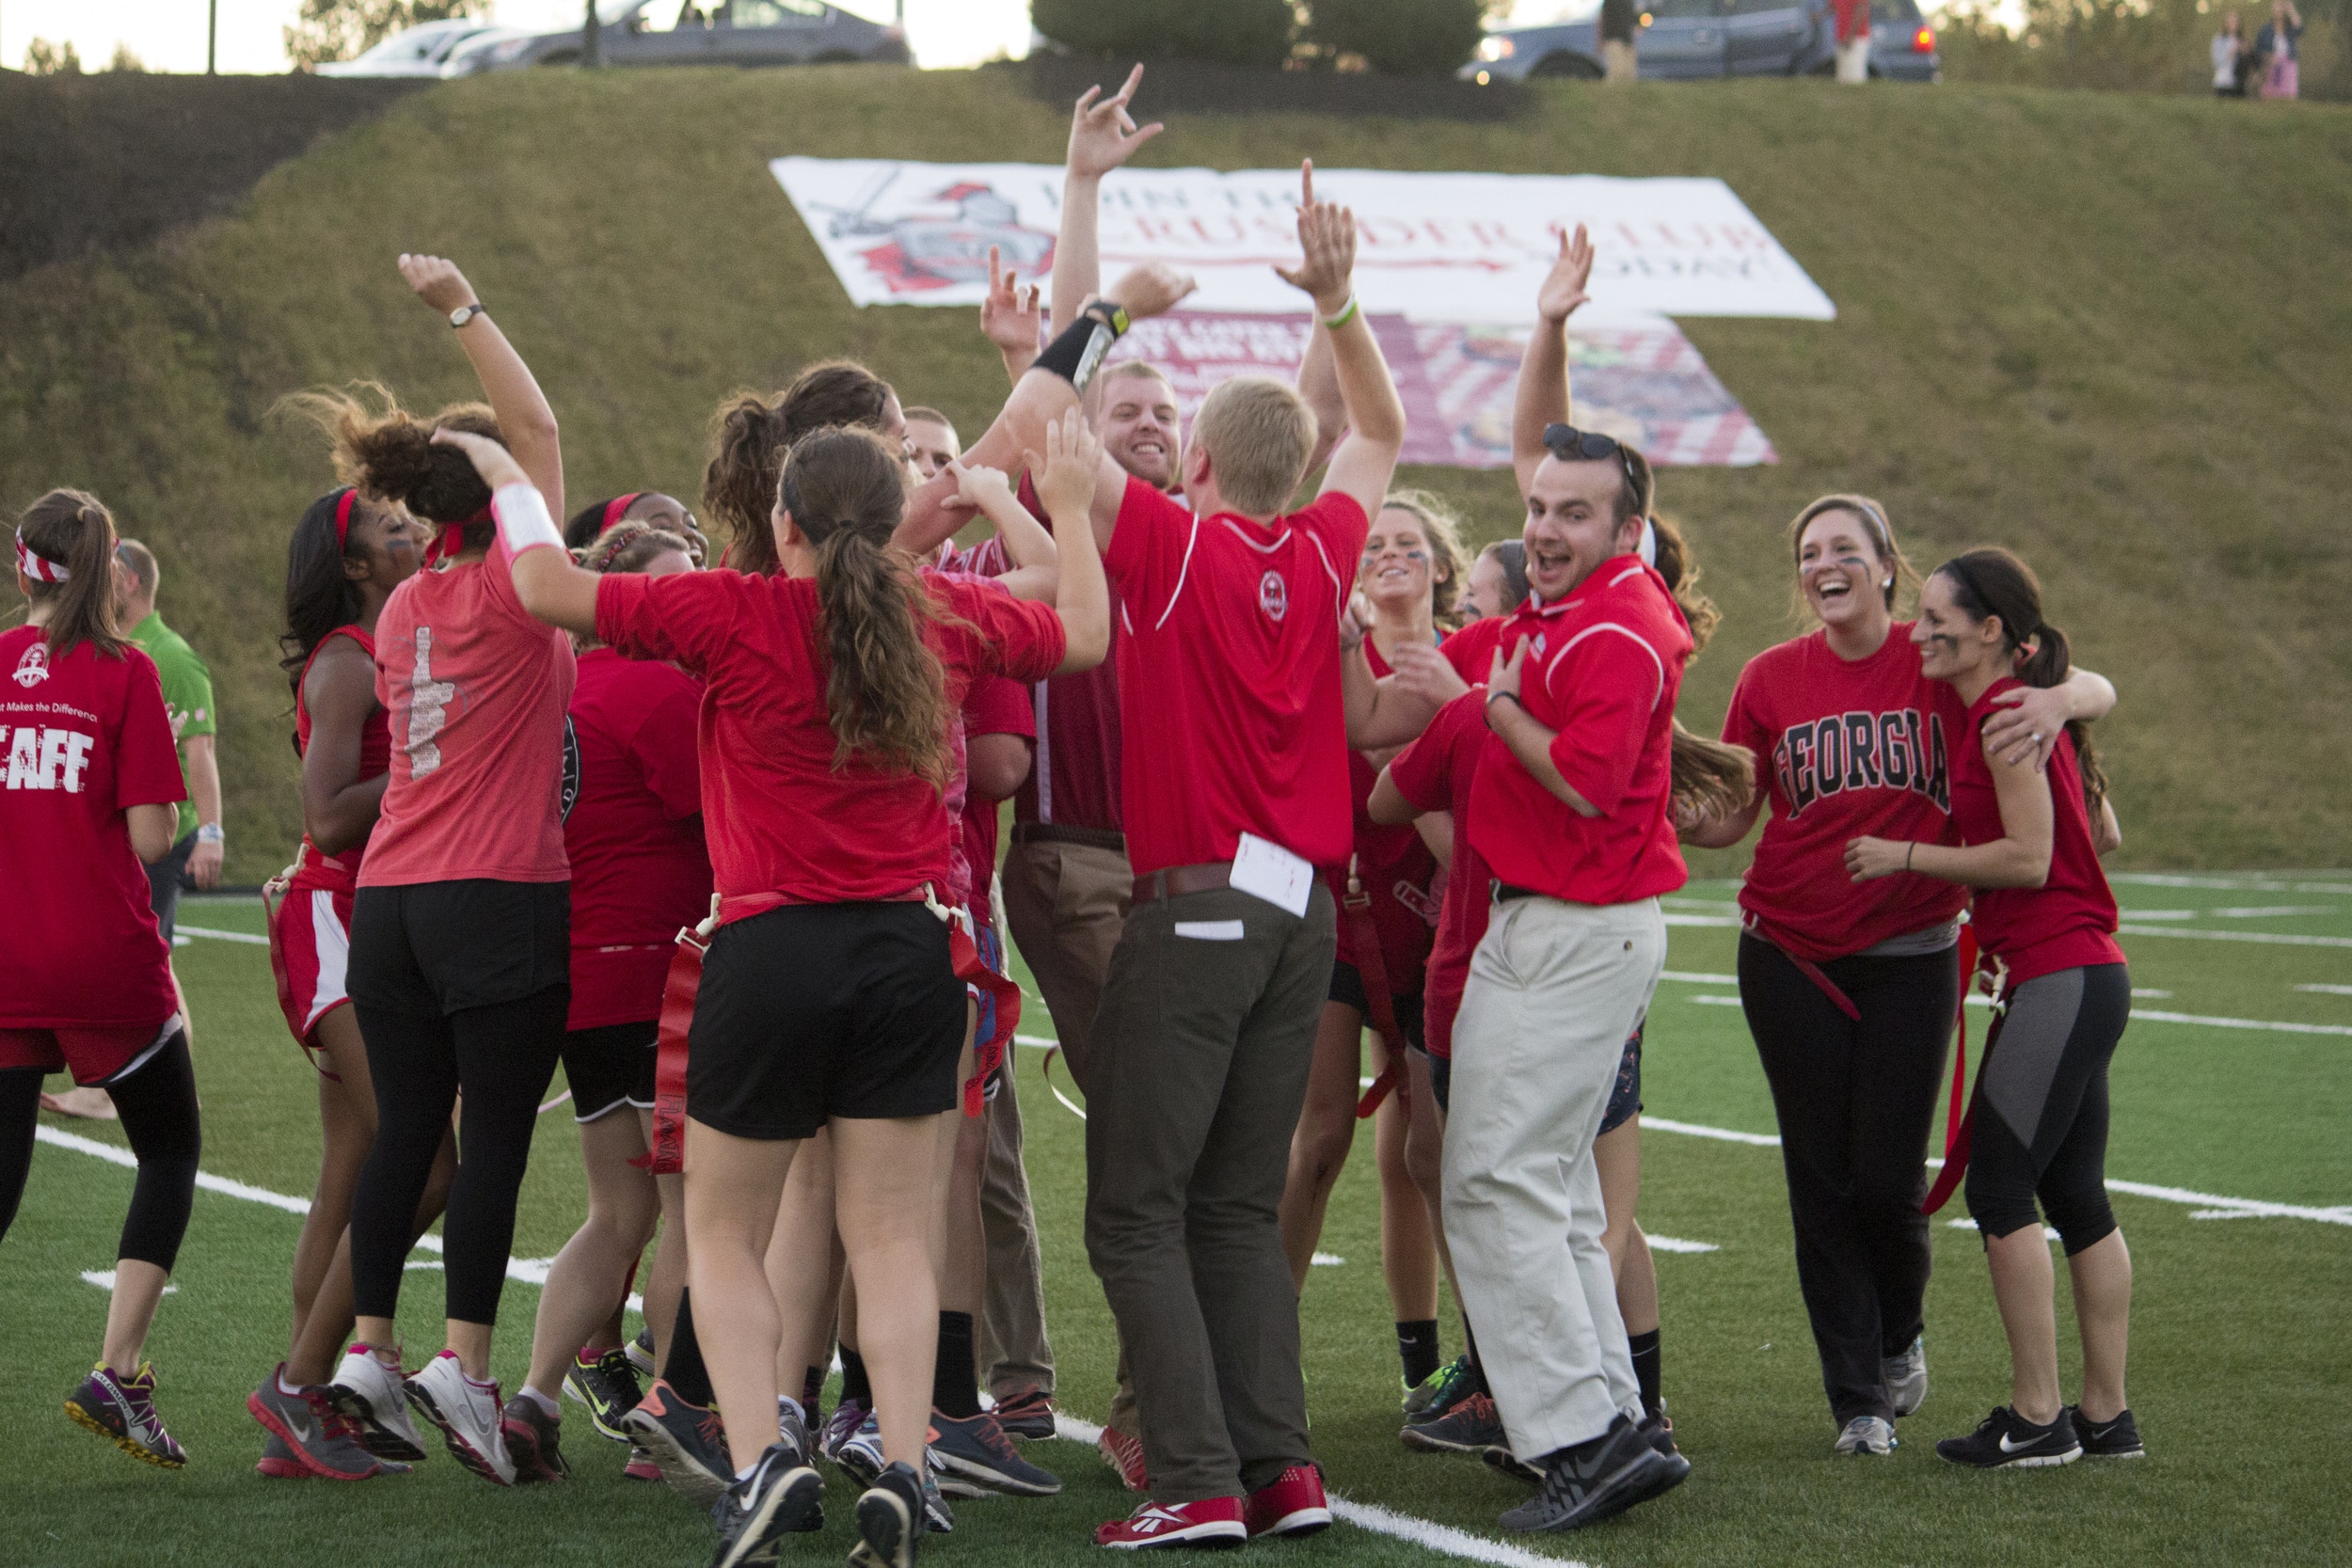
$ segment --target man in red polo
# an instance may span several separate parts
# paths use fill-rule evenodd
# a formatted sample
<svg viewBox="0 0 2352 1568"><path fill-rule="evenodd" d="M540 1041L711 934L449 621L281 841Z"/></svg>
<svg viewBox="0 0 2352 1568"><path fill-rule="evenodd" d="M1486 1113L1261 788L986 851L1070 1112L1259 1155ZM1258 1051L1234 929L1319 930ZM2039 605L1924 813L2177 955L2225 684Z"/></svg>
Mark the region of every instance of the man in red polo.
<svg viewBox="0 0 2352 1568"><path fill-rule="evenodd" d="M1506 1528L1559 1531L1605 1518L1678 1483L1689 1465L1644 1418L1602 1234L1606 1218L1592 1148L1629 1036L1646 1009L1664 963L1665 933L1658 898L1687 880L1670 812L1672 717L1692 640L1669 589L1637 553L1651 488L1647 463L1610 437L1554 423L1526 487L1529 600L1502 626L1485 697L1488 734L1472 789L1470 837L1495 877L1492 920L1474 955L1457 1021L1443 1178L1445 1225L1463 1294L1513 1452L1541 1472L1537 1496L1502 1517Z"/></svg>

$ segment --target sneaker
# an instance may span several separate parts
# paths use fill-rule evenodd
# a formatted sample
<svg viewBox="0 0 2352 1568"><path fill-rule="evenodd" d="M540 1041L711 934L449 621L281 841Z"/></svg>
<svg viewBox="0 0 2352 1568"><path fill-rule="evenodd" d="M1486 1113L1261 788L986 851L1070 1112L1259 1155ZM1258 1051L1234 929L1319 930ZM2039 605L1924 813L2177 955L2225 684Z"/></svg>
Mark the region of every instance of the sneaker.
<svg viewBox="0 0 2352 1568"><path fill-rule="evenodd" d="M1665 1462L1664 1469L1652 1468L1650 1478L1629 1497L1624 1507L1629 1508L1649 1500L1678 1485L1687 1479L1692 1468L1690 1460L1679 1451L1673 1439L1671 1422L1662 1412L1654 1416L1645 1415L1636 1422L1636 1431Z"/></svg>
<svg viewBox="0 0 2352 1568"><path fill-rule="evenodd" d="M912 1467L900 1461L884 1467L858 1499L855 1512L859 1539L847 1557L850 1568L914 1568L920 1541L929 1530L923 1498L923 1482Z"/></svg>
<svg viewBox="0 0 2352 1568"><path fill-rule="evenodd" d="M2066 1414L2077 1434L2084 1455L2092 1458L2143 1458L2146 1452L2131 1413L2127 1408L2107 1423L2093 1423L2081 1413L2079 1406L2067 1406Z"/></svg>
<svg viewBox="0 0 2352 1568"><path fill-rule="evenodd" d="M946 1502L928 1465L923 1483L923 1498L927 1533L947 1534L953 1531L955 1520L951 1508Z"/></svg>
<svg viewBox="0 0 2352 1568"><path fill-rule="evenodd" d="M1470 1394L1473 1369L1470 1356L1465 1353L1444 1366L1420 1384L1405 1390L1402 1407L1407 1420L1415 1422L1438 1418Z"/></svg>
<svg viewBox="0 0 2352 1568"><path fill-rule="evenodd" d="M187 1455L166 1430L152 1403L155 1381L151 1364L143 1363L136 1374L125 1378L100 1365L82 1382L63 1404L65 1414L77 1424L112 1441L124 1452L150 1465L175 1469L184 1466Z"/></svg>
<svg viewBox="0 0 2352 1568"><path fill-rule="evenodd" d="M641 1445L632 1445L630 1457L622 1473L625 1480L659 1482L664 1479L661 1469L649 1451Z"/></svg>
<svg viewBox="0 0 2352 1568"><path fill-rule="evenodd" d="M1924 1354L1924 1338L1916 1337L1911 1346L1899 1354L1882 1359L1883 1373L1890 1393L1895 1416L1899 1418L1914 1414L1924 1402L1929 1386L1928 1370Z"/></svg>
<svg viewBox="0 0 2352 1568"><path fill-rule="evenodd" d="M1677 1483L1680 1478L1666 1479L1674 1468L1632 1420L1620 1415L1603 1435L1557 1452L1541 1466L1544 1478L1533 1499L1502 1514L1500 1523L1514 1530L1557 1532L1579 1528L1607 1519Z"/></svg>
<svg viewBox="0 0 2352 1568"><path fill-rule="evenodd" d="M818 1450L824 1458L838 1463L838 1455L842 1446L858 1433L869 1413L867 1407L862 1402L845 1398L828 1418L823 1425L818 1442Z"/></svg>
<svg viewBox="0 0 2352 1568"><path fill-rule="evenodd" d="M642 1396L632 1361L625 1350L614 1349L591 1360L583 1354L575 1357L564 1379L562 1394L585 1405L596 1432L611 1440L627 1442L630 1439L620 1422Z"/></svg>
<svg viewBox="0 0 2352 1568"><path fill-rule="evenodd" d="M1106 1463L1120 1477L1126 1489L1136 1493L1148 1493L1149 1485L1145 1455L1139 1438L1105 1425L1097 1441L1098 1450Z"/></svg>
<svg viewBox="0 0 2352 1568"><path fill-rule="evenodd" d="M517 1483L562 1481L569 1477L568 1465L560 1452L560 1417L548 1413L536 1400L526 1393L505 1402L499 1428Z"/></svg>
<svg viewBox="0 0 2352 1568"><path fill-rule="evenodd" d="M1504 1444L1496 1444L1482 1450L1481 1458L1489 1467L1532 1486L1540 1486L1544 1480L1544 1471L1521 1460Z"/></svg>
<svg viewBox="0 0 2352 1568"><path fill-rule="evenodd" d="M979 1496L993 1493L1029 1497L1052 1497L1062 1490L1059 1478L1024 1459L993 1413L984 1412L968 1418L950 1418L935 1410L930 1415L930 1450L933 1466L941 1471L941 1490L959 1496ZM967 1493L953 1484L960 1479L977 1489Z"/></svg>
<svg viewBox="0 0 2352 1568"><path fill-rule="evenodd" d="M649 1381L658 1375L655 1342L652 1330L649 1325L642 1329L639 1336L625 1347L625 1352L630 1364L637 1373Z"/></svg>
<svg viewBox="0 0 2352 1568"><path fill-rule="evenodd" d="M337 1411L352 1422L361 1444L376 1457L414 1464L425 1459L422 1439L408 1413L402 1371L396 1363L387 1367L365 1343L354 1343L340 1364L326 1393Z"/></svg>
<svg viewBox="0 0 2352 1568"><path fill-rule="evenodd" d="M780 1439L791 1451L799 1465L808 1465L813 1463L808 1429L801 1408L797 1402L780 1394L777 1401Z"/></svg>
<svg viewBox="0 0 2352 1568"><path fill-rule="evenodd" d="M413 1406L440 1431L449 1452L460 1465L498 1485L515 1485L516 1469L506 1447L501 1426L501 1401L497 1382L478 1383L464 1373L455 1352L445 1350L403 1385Z"/></svg>
<svg viewBox="0 0 2352 1568"><path fill-rule="evenodd" d="M1147 1549L1170 1546L1219 1546L1242 1544L1248 1538L1245 1499L1238 1497L1216 1497L1189 1502L1164 1504L1147 1501L1126 1519L1106 1522L1096 1528L1097 1544L1113 1549Z"/></svg>
<svg viewBox="0 0 2352 1568"><path fill-rule="evenodd" d="M711 1515L721 1541L712 1560L712 1568L733 1568L745 1563L774 1563L781 1536L819 1527L806 1522L819 1507L823 1486L820 1476L780 1442L766 1449L750 1474L729 1485L711 1506Z"/></svg>
<svg viewBox="0 0 2352 1568"><path fill-rule="evenodd" d="M406 1473L408 1465L379 1460L361 1445L353 1422L335 1409L326 1387L306 1387L296 1394L286 1394L280 1381L285 1369L283 1362L246 1401L246 1409L277 1443L285 1459L302 1473L330 1480L360 1481L389 1473ZM274 1457L266 1447L264 1460Z"/></svg>
<svg viewBox="0 0 2352 1568"><path fill-rule="evenodd" d="M1834 1453L1840 1455L1889 1456L1899 1444L1892 1423L1880 1416L1863 1415L1854 1418L1845 1424L1834 1444Z"/></svg>
<svg viewBox="0 0 2352 1568"><path fill-rule="evenodd" d="M267 1479L278 1480L310 1480L311 1473L297 1461L286 1442L273 1431L266 1433L262 1455L255 1466L256 1473Z"/></svg>
<svg viewBox="0 0 2352 1568"><path fill-rule="evenodd" d="M1482 1453L1486 1448L1508 1444L1494 1402L1489 1394L1479 1392L1458 1401L1445 1416L1426 1421L1407 1423L1402 1430L1401 1440L1408 1448L1426 1452Z"/></svg>
<svg viewBox="0 0 2352 1568"><path fill-rule="evenodd" d="M1662 1453L1671 1457L1679 1456L1679 1451L1673 1435L1674 1428L1671 1417L1665 1413L1661 1400L1661 1408L1656 1415L1646 1417L1638 1424L1649 1437L1653 1447Z"/></svg>
<svg viewBox="0 0 2352 1568"><path fill-rule="evenodd" d="M887 1465L881 1445L878 1418L868 1411L851 1435L838 1445L833 1456L834 1462L866 1489L873 1486Z"/></svg>
<svg viewBox="0 0 2352 1568"><path fill-rule="evenodd" d="M992 1412L1007 1433L1015 1437L1032 1440L1049 1439L1057 1434L1056 1409L1050 1395L1032 1386L1007 1399L999 1400Z"/></svg>
<svg viewBox="0 0 2352 1568"><path fill-rule="evenodd" d="M2038 1426L2022 1419L2010 1406L1996 1407L1970 1436L1942 1440L1935 1446L1939 1457L1954 1463L1983 1468L2010 1466L2038 1467L2066 1465L2082 1456L2083 1449L2067 1411L2063 1409L2048 1426Z"/></svg>
<svg viewBox="0 0 2352 1568"><path fill-rule="evenodd" d="M683 1496L705 1508L712 1504L732 1485L735 1471L722 1424L713 1411L684 1402L665 1381L656 1380L623 1419L624 1428L654 1463L663 1480Z"/></svg>
<svg viewBox="0 0 2352 1568"><path fill-rule="evenodd" d="M1319 1467L1311 1463L1289 1466L1275 1481L1249 1494L1244 1503L1244 1524L1249 1539L1266 1535L1284 1537L1311 1535L1327 1528L1333 1522Z"/></svg>

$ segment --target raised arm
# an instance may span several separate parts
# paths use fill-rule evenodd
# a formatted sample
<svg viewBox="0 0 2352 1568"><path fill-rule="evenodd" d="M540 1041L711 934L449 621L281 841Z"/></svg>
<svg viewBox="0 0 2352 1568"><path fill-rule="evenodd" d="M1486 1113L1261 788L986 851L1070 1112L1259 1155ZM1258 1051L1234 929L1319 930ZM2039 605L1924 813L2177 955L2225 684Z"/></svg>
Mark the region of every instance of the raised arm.
<svg viewBox="0 0 2352 1568"><path fill-rule="evenodd" d="M1157 121L1138 129L1127 111L1145 68L1138 63L1117 93L1102 99L1100 85L1089 88L1075 103L1067 151L1063 207L1052 268L1051 322L1057 333L1074 322L1081 308L1102 291L1098 230L1100 189L1104 176L1123 165L1136 149L1165 129Z"/></svg>
<svg viewBox="0 0 2352 1568"><path fill-rule="evenodd" d="M588 637L596 634L598 575L577 566L564 547L543 497L508 450L491 439L444 428L434 433L433 441L459 447L471 459L479 475L493 493L493 513L511 559L512 580L519 602L532 616L555 626Z"/></svg>
<svg viewBox="0 0 2352 1568"><path fill-rule="evenodd" d="M1385 360L1353 291L1352 275L1358 230L1351 209L1313 198L1311 162L1302 165L1302 198L1296 221L1304 259L1297 269L1275 268L1282 279L1310 295L1319 320L1318 333L1328 337L1347 432L1332 451L1320 494L1343 491L1358 501L1368 517L1378 515L1406 434L1404 409Z"/></svg>
<svg viewBox="0 0 2352 1568"><path fill-rule="evenodd" d="M992 245L989 251L990 282L988 294L981 307L982 330L1000 353L1009 381L1016 383L1039 356L1041 345L1040 290L1036 284L1019 285L1012 270L1002 268L998 247Z"/></svg>
<svg viewBox="0 0 2352 1568"><path fill-rule="evenodd" d="M506 441L525 475L540 492L552 515L563 515L564 495L558 425L551 407L524 362L487 313L476 313L456 332ZM404 277L423 301L445 318L460 308L480 305L478 295L453 262L434 256L403 254L398 261Z"/></svg>
<svg viewBox="0 0 2352 1568"><path fill-rule="evenodd" d="M1312 325L1308 346L1296 374L1295 387L1317 420L1317 442L1308 466L1310 474L1326 464L1347 427L1345 406L1342 397L1330 337L1317 317Z"/></svg>
<svg viewBox="0 0 2352 1568"><path fill-rule="evenodd" d="M1101 443L1074 405L1046 429L1042 456L1033 450L1025 454L1041 504L1052 520L1061 565L1056 606L1067 635L1067 651L1057 673L1076 673L1099 665L1108 651L1110 633L1108 587L1089 515L1097 476L1104 459Z"/></svg>
<svg viewBox="0 0 2352 1568"><path fill-rule="evenodd" d="M2045 767L2066 721L2093 722L2112 711L2118 699L2115 688L2106 677L2077 666L2060 686L2047 689L2019 687L1994 697L1996 707L1983 724L1986 742L2004 758L2013 760L2031 754L2037 767Z"/></svg>
<svg viewBox="0 0 2352 1568"><path fill-rule="evenodd" d="M966 466L958 458L947 466L960 479L961 499L996 525L1003 548L1013 566L994 580L1016 598L1054 604L1058 587L1058 551L1052 536L1018 499L1002 470Z"/></svg>
<svg viewBox="0 0 2352 1568"><path fill-rule="evenodd" d="M1521 494L1526 494L1534 471L1548 453L1542 436L1548 424L1571 420L1566 319L1589 299L1586 291L1595 254L1583 224L1571 233L1563 232L1559 255L1538 292L1538 319L1522 359L1515 398L1512 430L1513 467Z"/></svg>

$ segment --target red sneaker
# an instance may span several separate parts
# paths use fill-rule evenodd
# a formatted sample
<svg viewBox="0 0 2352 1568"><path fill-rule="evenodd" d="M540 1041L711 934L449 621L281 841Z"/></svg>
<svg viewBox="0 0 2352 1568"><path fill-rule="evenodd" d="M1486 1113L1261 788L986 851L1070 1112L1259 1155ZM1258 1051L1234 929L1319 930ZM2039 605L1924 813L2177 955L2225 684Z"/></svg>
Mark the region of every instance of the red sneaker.
<svg viewBox="0 0 2352 1568"><path fill-rule="evenodd" d="M1127 1490L1137 1493L1148 1493L1149 1485L1144 1450L1138 1438L1106 1426L1098 1440L1098 1449L1104 1460L1119 1475Z"/></svg>
<svg viewBox="0 0 2352 1568"><path fill-rule="evenodd" d="M1333 1521L1318 1466L1311 1463L1290 1466L1273 1482L1251 1493L1245 1503L1244 1516L1248 1536L1304 1536L1327 1528Z"/></svg>
<svg viewBox="0 0 2352 1568"><path fill-rule="evenodd" d="M1249 1533L1244 1522L1245 1501L1239 1497L1216 1497L1183 1503L1165 1504L1147 1502L1127 1518L1104 1523L1096 1528L1097 1544L1113 1549L1143 1549L1173 1546L1197 1547L1236 1546L1246 1543Z"/></svg>

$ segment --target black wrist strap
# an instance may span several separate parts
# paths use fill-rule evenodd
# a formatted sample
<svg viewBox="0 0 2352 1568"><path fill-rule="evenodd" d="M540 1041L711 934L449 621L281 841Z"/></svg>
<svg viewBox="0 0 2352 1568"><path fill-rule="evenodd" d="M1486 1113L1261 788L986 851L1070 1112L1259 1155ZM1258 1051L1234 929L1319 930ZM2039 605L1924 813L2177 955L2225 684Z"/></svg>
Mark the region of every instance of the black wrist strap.
<svg viewBox="0 0 2352 1568"><path fill-rule="evenodd" d="M1057 336L1034 362L1032 368L1047 371L1070 382L1081 394L1101 366L1109 348L1125 330L1127 320L1124 309L1100 300L1090 303L1070 326Z"/></svg>

